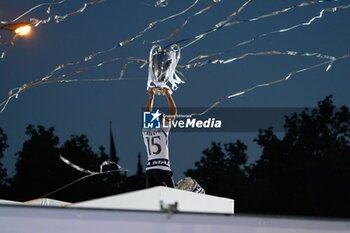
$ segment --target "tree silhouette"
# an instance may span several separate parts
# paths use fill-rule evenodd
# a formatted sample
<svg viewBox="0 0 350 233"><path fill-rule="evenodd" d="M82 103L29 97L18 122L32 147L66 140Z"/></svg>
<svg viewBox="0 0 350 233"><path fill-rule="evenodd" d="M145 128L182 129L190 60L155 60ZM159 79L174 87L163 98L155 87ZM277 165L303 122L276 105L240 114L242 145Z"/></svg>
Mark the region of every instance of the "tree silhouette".
<svg viewBox="0 0 350 233"><path fill-rule="evenodd" d="M110 195L119 192L118 188L119 188L125 177L118 172L110 172L112 173L92 176L85 179L61 192L57 199L64 199L73 202L85 200ZM100 166L103 162L108 160L108 155L104 152L104 148L100 147L99 153L95 154L89 144L88 138L84 135L77 136L73 134L70 139L66 141L60 149L60 154L73 163L85 169L96 172L100 171L101 167ZM66 170L65 174L71 174L71 179L76 180L87 175L76 170L64 164ZM114 158L118 161L120 158ZM80 191L84 190L84 192Z"/></svg>
<svg viewBox="0 0 350 233"><path fill-rule="evenodd" d="M59 156L61 155L75 164L85 169L98 172L100 169L100 164L109 158L101 146L99 153L94 153L89 144L88 138L84 135L73 135L60 147L58 147L59 141L58 137L54 135L54 127L47 129L43 126L37 126L29 125L26 130L26 134L31 138L24 142L22 150L17 153L16 172L12 182L12 199L23 201L38 198L43 196L66 201L74 202L113 194L118 192L118 188L124 177L117 172L83 178L86 174L76 170L63 162ZM78 180L80 181L61 190L60 188ZM52 191L59 190L56 192Z"/></svg>
<svg viewBox="0 0 350 233"><path fill-rule="evenodd" d="M249 213L303 215L341 217L350 217L350 116L349 109L344 106L337 110L330 96L319 102L317 108L310 110L306 109L300 113L296 113L285 117L285 134L277 136L271 128L260 130L255 142L262 148L261 158L248 166L247 161L246 145L238 140L232 143L226 143L212 142L211 147L204 150L202 156L199 161L195 163L195 168L187 170L184 174L197 180L204 188L208 194L226 197L235 199L235 208L238 213ZM26 130L29 139L23 143L23 149L17 153L16 174L9 184L12 192L11 199L24 201L40 197L72 182L80 180L69 187L53 193L46 197L74 202L144 188L144 176L139 154L136 176L127 177L117 172L97 175L82 179L86 174L78 171L59 160L59 154L81 167L94 171L99 171L101 163L109 159L102 146L96 154L90 146L88 138L84 135L73 135L59 147L59 138L55 136L53 127L47 129L43 126L37 126L29 125ZM3 197L7 189L6 171L0 162L0 192ZM8 146L6 134L0 129L0 160Z"/></svg>
<svg viewBox="0 0 350 233"><path fill-rule="evenodd" d="M6 196L8 187L7 188L8 183L7 178L7 172L2 163L0 161L0 192L1 196ZM7 141L7 136L0 127L0 158L1 160L4 156L4 152L8 146Z"/></svg>
<svg viewBox="0 0 350 233"><path fill-rule="evenodd" d="M194 178L204 187L208 194L223 196L235 199L236 211L247 213L278 214L341 217L350 217L350 114L347 107L336 108L332 101L332 97L328 96L324 100L319 102L317 108L310 110L306 109L300 113L296 113L285 117L285 135L278 137L271 128L260 130L255 142L262 147L261 157L251 165L245 166L247 159L246 146L239 141L222 145L214 142L210 149L203 150L203 155L199 161L195 163L195 168L188 170L185 174Z"/></svg>
<svg viewBox="0 0 350 233"><path fill-rule="evenodd" d="M254 196L252 200L257 208L254 212L275 214L350 217L350 190L349 186L350 180L350 147L349 143L350 131L350 116L348 108L344 106L337 111L330 96L318 103L318 108L311 111L305 110L299 114L295 113L285 119L285 135L280 139L273 133L272 129L261 130L256 141L263 149L261 158L254 163L249 171L251 184L254 189Z"/></svg>
<svg viewBox="0 0 350 233"><path fill-rule="evenodd" d="M190 169L185 172L185 175L194 178L205 189L206 193L219 196L233 198L239 203L236 207L241 211L245 211L245 209L250 207L247 203L249 199L247 195L248 193L248 177L245 171L244 165L247 163L246 145L238 140L234 143L228 143L223 146L219 143L213 142L211 148L203 151L203 155L200 160L201 161L195 163L195 169Z"/></svg>
<svg viewBox="0 0 350 233"><path fill-rule="evenodd" d="M36 198L52 190L56 187L56 180L59 175L55 165L59 163L58 152L58 146L59 141L58 137L54 135L54 128L45 129L43 126L38 126L36 129L33 125L29 125L26 129L26 134L31 138L24 142L22 150L17 153L17 159L15 167L16 171L12 184L13 196L14 199L24 201Z"/></svg>
<svg viewBox="0 0 350 233"><path fill-rule="evenodd" d="M86 169L92 170L93 171L97 171L100 169L99 166L101 163L101 158L98 158L98 157L93 151L90 145L89 146L89 141L87 137L84 135L71 135L71 138L65 142L59 151L61 155L62 155L73 163L78 165Z"/></svg>
<svg viewBox="0 0 350 233"><path fill-rule="evenodd" d="M136 168L136 174L131 176L126 177L121 187L120 191L123 192L133 191L143 189L147 188L146 187L146 175L143 169L142 163L141 160L141 154L139 151L137 158L138 160Z"/></svg>

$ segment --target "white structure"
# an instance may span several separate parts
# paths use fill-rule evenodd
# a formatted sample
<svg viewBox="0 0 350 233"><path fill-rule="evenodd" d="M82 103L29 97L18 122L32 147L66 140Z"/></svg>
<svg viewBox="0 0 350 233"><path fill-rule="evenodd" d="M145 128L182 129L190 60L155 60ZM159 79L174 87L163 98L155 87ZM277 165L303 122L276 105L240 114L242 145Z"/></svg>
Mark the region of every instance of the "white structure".
<svg viewBox="0 0 350 233"><path fill-rule="evenodd" d="M108 209L131 210L160 211L168 208L181 212L211 213L222 214L234 214L234 200L230 199L196 193L175 189L163 187L155 187L148 189L111 196L99 199L82 202L69 205L69 207L100 208Z"/></svg>
<svg viewBox="0 0 350 233"><path fill-rule="evenodd" d="M71 204L72 203L56 200L48 198L38 198L40 199L35 199L30 201L24 202L24 204L31 205L48 206L67 206Z"/></svg>
<svg viewBox="0 0 350 233"><path fill-rule="evenodd" d="M85 233L140 232L144 233L155 232L163 233L167 232L178 233L256 233L346 233L350 233L350 220L318 219L254 216L240 216L233 213L234 200L161 187L149 189L78 203L70 204L50 199L40 199L25 203L0 200L0 233L26 233L30 232L41 233Z"/></svg>

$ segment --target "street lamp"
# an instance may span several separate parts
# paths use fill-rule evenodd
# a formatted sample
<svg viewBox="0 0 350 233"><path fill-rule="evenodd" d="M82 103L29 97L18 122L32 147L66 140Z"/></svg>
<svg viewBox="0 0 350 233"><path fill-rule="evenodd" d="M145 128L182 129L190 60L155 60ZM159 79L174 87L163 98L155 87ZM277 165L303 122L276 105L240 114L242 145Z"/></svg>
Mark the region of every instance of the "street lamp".
<svg viewBox="0 0 350 233"><path fill-rule="evenodd" d="M17 23L8 23L1 26L0 29L11 31L15 33L16 35L23 36L28 35L31 31L32 27L29 23L23 22L19 22Z"/></svg>

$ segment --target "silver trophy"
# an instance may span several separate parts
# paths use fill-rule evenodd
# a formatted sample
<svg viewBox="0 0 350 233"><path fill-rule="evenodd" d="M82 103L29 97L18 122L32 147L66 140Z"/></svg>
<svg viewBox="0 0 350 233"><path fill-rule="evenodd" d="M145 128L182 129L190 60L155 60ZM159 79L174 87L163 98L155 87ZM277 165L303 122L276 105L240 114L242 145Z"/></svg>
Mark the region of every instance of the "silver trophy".
<svg viewBox="0 0 350 233"><path fill-rule="evenodd" d="M171 91L169 87L167 86L167 82L170 82L172 86L172 90L176 90L178 84L183 82L176 73L176 67L180 58L180 49L178 45L173 45L168 48L163 49L158 45L154 45L150 51L149 62L149 73L148 77L147 88L154 88L156 94L160 95L164 95L163 88L167 88Z"/></svg>

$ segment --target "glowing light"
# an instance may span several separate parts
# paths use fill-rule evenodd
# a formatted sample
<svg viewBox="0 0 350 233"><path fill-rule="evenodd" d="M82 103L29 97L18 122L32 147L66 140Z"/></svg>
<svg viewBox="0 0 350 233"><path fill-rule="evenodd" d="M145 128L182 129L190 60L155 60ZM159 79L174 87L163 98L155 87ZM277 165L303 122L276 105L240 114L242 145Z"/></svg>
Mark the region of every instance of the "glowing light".
<svg viewBox="0 0 350 233"><path fill-rule="evenodd" d="M31 31L31 26L29 25L23 25L25 26L21 26L15 29L14 32L18 35L23 36L28 35Z"/></svg>

